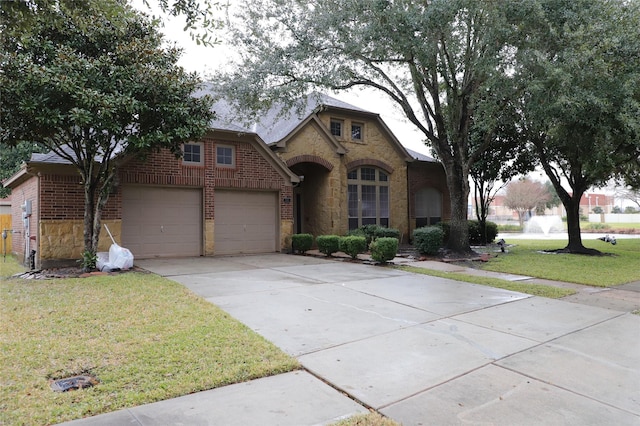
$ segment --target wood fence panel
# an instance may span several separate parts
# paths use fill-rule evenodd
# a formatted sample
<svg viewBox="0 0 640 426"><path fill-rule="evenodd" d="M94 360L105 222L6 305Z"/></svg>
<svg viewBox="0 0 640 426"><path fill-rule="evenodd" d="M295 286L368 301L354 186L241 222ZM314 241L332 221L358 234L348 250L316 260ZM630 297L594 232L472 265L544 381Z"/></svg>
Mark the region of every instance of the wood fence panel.
<svg viewBox="0 0 640 426"><path fill-rule="evenodd" d="M12 229L12 215L8 214L3 214L5 215L0 215L0 232L7 230L7 239L5 240L0 239L0 250L3 250L0 254L4 254L5 247L6 249L6 253L11 253L12 249L12 233L8 231ZM6 244L6 248L4 245L2 244Z"/></svg>

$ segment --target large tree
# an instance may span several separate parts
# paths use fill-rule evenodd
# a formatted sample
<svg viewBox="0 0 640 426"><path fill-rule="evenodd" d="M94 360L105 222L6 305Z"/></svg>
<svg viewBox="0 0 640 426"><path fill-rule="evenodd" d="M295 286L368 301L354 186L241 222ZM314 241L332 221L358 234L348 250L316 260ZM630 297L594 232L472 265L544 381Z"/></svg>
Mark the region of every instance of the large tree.
<svg viewBox="0 0 640 426"><path fill-rule="evenodd" d="M511 52L504 48L510 29L505 14L515 10L520 1L484 2L468 0L396 1L331 0L252 0L244 3L240 9L240 15L230 27L228 41L234 46L240 58L233 71L215 76L221 92L236 101L241 110L264 110L276 101L292 105L312 89L339 91L360 87L374 88L397 104L409 121L420 130L444 166L451 199L450 234L446 247L456 253L470 253L467 223L467 210L469 191L469 170L476 157L486 149L486 144L470 150L469 133L474 111L494 76L509 73Z"/></svg>
<svg viewBox="0 0 640 426"><path fill-rule="evenodd" d="M0 144L0 198L7 197L10 193L10 189L1 186L1 182L16 173L24 162L30 159L32 153L37 152L45 152L48 150L38 143L22 142L15 145Z"/></svg>
<svg viewBox="0 0 640 426"><path fill-rule="evenodd" d="M115 185L120 161L130 155L143 155L155 149L166 148L181 156L181 143L198 138L204 134L212 117L210 99L191 96L199 84L198 76L187 73L176 65L180 50L162 47L162 36L149 19L133 11L123 1L113 0L89 4L84 8L67 13L66 7L48 10L40 16L38 9L29 17L31 26L28 32L21 34L14 32L5 38L0 56L0 88L2 124L0 131L0 141L4 144L16 144L22 141L37 141L75 166L82 179L85 194L84 239L85 253L96 254L101 226L101 213Z"/></svg>
<svg viewBox="0 0 640 426"><path fill-rule="evenodd" d="M516 75L526 83L522 107L523 119L520 125L564 206L567 214L568 243L564 251L582 253L598 253L584 248L581 238L579 216L580 200L585 191L592 186L603 186L612 176L632 180L631 164L637 164L640 154L640 2L615 0L539 0L536 7L524 22L523 29L528 35L518 47Z"/></svg>

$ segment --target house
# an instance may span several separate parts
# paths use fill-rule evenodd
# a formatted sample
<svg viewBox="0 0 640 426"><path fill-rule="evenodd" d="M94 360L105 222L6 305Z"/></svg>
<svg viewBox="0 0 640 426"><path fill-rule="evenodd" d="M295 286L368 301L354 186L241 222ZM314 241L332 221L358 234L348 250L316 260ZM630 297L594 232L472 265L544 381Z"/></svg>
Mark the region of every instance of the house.
<svg viewBox="0 0 640 426"><path fill-rule="evenodd" d="M136 258L215 255L285 251L290 249L291 234L298 233L343 235L349 230L365 224L376 224L400 229L404 243L414 228L447 219L449 201L442 165L429 157L406 150L378 115L324 95L312 94L305 99L302 108L290 113L276 106L255 125L245 126L234 120L230 106L222 100L215 104L216 117L203 140L183 144L183 159L177 159L168 151L153 152L144 161L125 157L118 176L118 186L104 209L102 219L118 243L132 251ZM77 172L67 161L51 153L37 154L4 184L13 189L14 251L23 259L34 251L38 267L49 267L80 258L83 248L83 192ZM102 231L99 250L107 250L112 240Z"/></svg>

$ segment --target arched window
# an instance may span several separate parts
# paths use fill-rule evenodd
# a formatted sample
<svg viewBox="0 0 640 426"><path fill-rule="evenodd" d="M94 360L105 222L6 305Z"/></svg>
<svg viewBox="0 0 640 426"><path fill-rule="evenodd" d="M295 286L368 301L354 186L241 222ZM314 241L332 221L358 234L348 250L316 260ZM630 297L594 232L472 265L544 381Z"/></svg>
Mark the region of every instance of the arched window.
<svg viewBox="0 0 640 426"><path fill-rule="evenodd" d="M362 225L371 224L375 224L387 227L389 226L389 179L387 174L383 171L377 168L369 167L360 167L349 172L347 177L348 179L348 224L349 230L355 229Z"/></svg>
<svg viewBox="0 0 640 426"><path fill-rule="evenodd" d="M420 227L438 224L442 219L442 194L437 190L433 188L423 188L415 193L415 209L416 227Z"/></svg>

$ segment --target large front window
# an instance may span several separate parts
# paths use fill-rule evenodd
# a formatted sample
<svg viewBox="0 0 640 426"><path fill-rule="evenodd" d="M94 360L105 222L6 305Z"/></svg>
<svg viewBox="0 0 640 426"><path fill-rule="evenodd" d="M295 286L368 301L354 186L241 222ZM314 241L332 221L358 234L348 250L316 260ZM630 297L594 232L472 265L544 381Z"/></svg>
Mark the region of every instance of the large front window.
<svg viewBox="0 0 640 426"><path fill-rule="evenodd" d="M383 171L379 169L370 167L362 167L348 172L348 225L350 230L355 229L362 225L375 224L387 227L389 226L389 188L388 175Z"/></svg>

